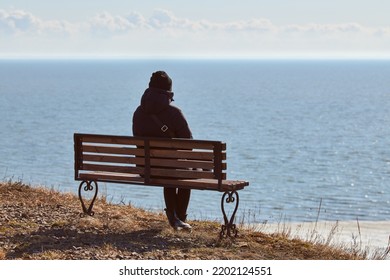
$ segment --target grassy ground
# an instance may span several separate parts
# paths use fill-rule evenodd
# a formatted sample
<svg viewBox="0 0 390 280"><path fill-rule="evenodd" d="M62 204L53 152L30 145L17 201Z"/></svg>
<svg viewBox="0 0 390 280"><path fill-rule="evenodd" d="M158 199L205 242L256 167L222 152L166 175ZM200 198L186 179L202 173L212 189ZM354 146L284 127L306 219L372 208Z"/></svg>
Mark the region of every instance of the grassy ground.
<svg viewBox="0 0 390 280"><path fill-rule="evenodd" d="M367 254L355 248L344 248L319 242L308 242L289 238L289 234L267 234L240 226L237 239L219 238L220 224L215 222L194 220L189 222L194 227L191 233L173 231L169 226L163 213L149 212L135 207L109 204L103 199L98 199L94 206L95 216L80 217L81 207L78 198L71 194L66 194L44 188L31 187L19 182L2 182L0 186L0 259L99 259L103 260L114 259L176 259L205 260L236 259L253 260L258 259L275 260L310 259L318 260L361 259L367 258Z"/></svg>

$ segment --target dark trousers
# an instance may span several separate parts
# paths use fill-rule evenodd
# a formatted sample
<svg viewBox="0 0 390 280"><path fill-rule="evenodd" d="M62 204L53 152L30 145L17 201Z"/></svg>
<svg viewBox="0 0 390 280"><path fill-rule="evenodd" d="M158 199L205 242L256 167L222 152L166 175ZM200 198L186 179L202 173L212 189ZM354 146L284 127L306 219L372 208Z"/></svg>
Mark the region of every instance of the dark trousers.
<svg viewBox="0 0 390 280"><path fill-rule="evenodd" d="M187 210L189 203L191 191L190 189L173 188L169 188L165 187L164 190L164 198L166 206L167 211L172 212L170 213L175 213L178 218L183 221L185 221L186 217Z"/></svg>

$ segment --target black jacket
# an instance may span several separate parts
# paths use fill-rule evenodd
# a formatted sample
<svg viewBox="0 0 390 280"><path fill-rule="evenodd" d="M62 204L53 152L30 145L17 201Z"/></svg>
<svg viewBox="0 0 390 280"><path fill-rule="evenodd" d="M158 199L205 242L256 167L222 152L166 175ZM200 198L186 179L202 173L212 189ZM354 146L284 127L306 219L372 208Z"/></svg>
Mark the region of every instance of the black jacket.
<svg viewBox="0 0 390 280"><path fill-rule="evenodd" d="M171 137L168 131L164 133L161 129L161 126L154 121L151 115L156 115L162 124L166 125L173 134L175 138L192 138L192 134L187 122L181 110L171 104L171 100L167 94L167 91L155 88L147 88L141 99L141 105L136 110L133 115L133 136L156 137L162 137L167 138Z"/></svg>

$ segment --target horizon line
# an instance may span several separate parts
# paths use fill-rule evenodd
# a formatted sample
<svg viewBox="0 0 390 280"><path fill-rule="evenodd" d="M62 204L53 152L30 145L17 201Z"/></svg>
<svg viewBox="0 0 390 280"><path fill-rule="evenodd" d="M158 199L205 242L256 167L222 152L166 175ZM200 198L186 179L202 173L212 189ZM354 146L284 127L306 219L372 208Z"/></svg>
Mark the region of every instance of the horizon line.
<svg viewBox="0 0 390 280"><path fill-rule="evenodd" d="M63 54L45 55L23 54L0 54L0 60L217 60L274 60L390 60L390 55L334 55L311 54L305 55L222 55L218 56L206 55L178 55L174 56L166 55L102 55L76 54Z"/></svg>

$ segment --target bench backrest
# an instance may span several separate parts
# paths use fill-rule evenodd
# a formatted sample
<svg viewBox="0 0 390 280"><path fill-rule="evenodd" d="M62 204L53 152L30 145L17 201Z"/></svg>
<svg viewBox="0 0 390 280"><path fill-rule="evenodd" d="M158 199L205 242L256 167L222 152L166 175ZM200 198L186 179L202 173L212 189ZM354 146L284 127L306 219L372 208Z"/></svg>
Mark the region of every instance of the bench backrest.
<svg viewBox="0 0 390 280"><path fill-rule="evenodd" d="M166 182L174 184L174 180L187 179L211 179L218 180L219 186L226 177L226 144L219 141L212 141L185 139L153 138L108 135L80 134L75 133L74 137L75 159L75 180L84 180L89 177L99 181L141 184L158 184Z"/></svg>

